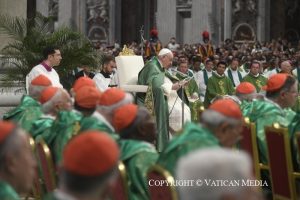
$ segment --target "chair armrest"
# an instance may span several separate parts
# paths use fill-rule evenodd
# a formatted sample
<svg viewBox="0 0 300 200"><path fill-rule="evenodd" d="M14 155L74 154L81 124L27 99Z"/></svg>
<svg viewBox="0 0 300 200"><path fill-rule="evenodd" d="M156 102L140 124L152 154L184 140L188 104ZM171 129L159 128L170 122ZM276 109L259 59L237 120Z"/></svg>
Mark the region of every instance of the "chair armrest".
<svg viewBox="0 0 300 200"><path fill-rule="evenodd" d="M141 92L146 93L148 88L148 86L146 85L120 85L120 88L125 91L128 92Z"/></svg>

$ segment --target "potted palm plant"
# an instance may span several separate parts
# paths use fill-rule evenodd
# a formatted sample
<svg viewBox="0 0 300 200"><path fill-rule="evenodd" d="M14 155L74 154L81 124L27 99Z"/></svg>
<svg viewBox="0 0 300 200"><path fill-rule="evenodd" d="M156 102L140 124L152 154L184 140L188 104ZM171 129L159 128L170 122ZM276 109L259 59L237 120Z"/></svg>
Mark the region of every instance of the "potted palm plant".
<svg viewBox="0 0 300 200"><path fill-rule="evenodd" d="M16 81L24 85L26 76L34 66L40 63L42 58L42 50L47 46L59 46L63 58L57 70L60 76L61 81L65 88L69 89L73 83L73 79L72 72L74 69L83 65L88 65L92 67L96 67L99 66L99 57L91 42L81 33L73 30L67 27L61 27L56 30L52 31L52 18L43 16L41 14L37 13L34 19L25 19L18 17L13 17L5 15L0 15L0 34L6 34L12 39L0 52L2 62L6 68L5 73L2 77L2 83L7 85Z"/></svg>

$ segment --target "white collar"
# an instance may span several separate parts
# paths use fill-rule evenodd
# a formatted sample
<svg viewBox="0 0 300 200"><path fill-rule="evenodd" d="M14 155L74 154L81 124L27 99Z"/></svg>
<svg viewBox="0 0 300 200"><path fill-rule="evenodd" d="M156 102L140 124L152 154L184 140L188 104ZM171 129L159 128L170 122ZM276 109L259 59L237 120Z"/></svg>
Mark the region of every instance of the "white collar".
<svg viewBox="0 0 300 200"><path fill-rule="evenodd" d="M96 111L91 115L96 118L102 122L106 125L114 132L115 132L115 129L114 128L107 120L102 114L97 111Z"/></svg>
<svg viewBox="0 0 300 200"><path fill-rule="evenodd" d="M164 68L160 60L157 58L157 59L159 63L161 68L164 69Z"/></svg>
<svg viewBox="0 0 300 200"><path fill-rule="evenodd" d="M258 76L259 78L260 73L259 73L256 75L254 75L249 72L250 75L257 78Z"/></svg>
<svg viewBox="0 0 300 200"><path fill-rule="evenodd" d="M216 72L214 74L219 77L224 77L225 75L226 74L220 75Z"/></svg>

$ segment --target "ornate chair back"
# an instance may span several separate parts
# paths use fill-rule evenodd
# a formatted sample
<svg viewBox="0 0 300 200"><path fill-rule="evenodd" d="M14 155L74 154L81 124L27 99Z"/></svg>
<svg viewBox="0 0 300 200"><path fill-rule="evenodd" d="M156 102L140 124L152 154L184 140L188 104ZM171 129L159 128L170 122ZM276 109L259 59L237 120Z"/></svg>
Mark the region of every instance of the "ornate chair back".
<svg viewBox="0 0 300 200"><path fill-rule="evenodd" d="M44 140L40 137L38 137L36 141L36 152L39 163L40 169L41 169L42 179L45 185L46 191L47 192L52 192L56 187L56 172L55 167L51 153L51 152Z"/></svg>
<svg viewBox="0 0 300 200"><path fill-rule="evenodd" d="M268 153L270 170L271 181L272 183L273 199L285 200L288 199L297 199L295 179L300 177L298 173L294 172L292 162L290 144L288 130L289 129L281 127L277 122L273 126L265 127L265 133Z"/></svg>
<svg viewBox="0 0 300 200"><path fill-rule="evenodd" d="M29 194L27 199L31 196L33 195L34 199L38 199L37 200L41 199L42 195L42 188L41 184L42 182L39 176L38 168L37 167L36 174L34 181L34 184L32 190L32 194ZM36 145L34 140L31 136L29 139L29 141L30 145L35 158L36 160L36 157L34 153L36 150Z"/></svg>
<svg viewBox="0 0 300 200"><path fill-rule="evenodd" d="M114 200L128 200L128 194L127 179L126 168L124 164L120 161L118 165L118 173L116 178L109 186L109 197Z"/></svg>
<svg viewBox="0 0 300 200"><path fill-rule="evenodd" d="M176 200L178 199L178 195L176 189L174 185L175 181L171 174L165 169L158 165L155 165L149 169L147 176L149 184L149 188L150 198L152 200L162 200L160 199L169 200ZM163 183L158 185L154 183ZM152 182L153 184L150 183Z"/></svg>
<svg viewBox="0 0 300 200"><path fill-rule="evenodd" d="M239 148L247 152L252 159L253 161L253 173L258 181L259 180L261 179L261 174L260 169L261 171L261 165L259 162L259 156L257 143L256 136L256 128L255 123L250 122L249 118L245 118L244 121L243 130L241 134L242 138L239 143Z"/></svg>

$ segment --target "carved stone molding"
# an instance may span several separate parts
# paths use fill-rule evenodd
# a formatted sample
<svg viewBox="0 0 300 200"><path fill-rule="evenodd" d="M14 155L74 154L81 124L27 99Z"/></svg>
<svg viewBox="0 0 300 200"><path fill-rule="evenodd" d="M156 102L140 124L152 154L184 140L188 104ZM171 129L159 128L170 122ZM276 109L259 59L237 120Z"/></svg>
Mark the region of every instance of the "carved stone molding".
<svg viewBox="0 0 300 200"><path fill-rule="evenodd" d="M242 40L254 40L256 37L257 24L258 8L258 0L232 0L232 27L231 25L233 32L233 39Z"/></svg>
<svg viewBox="0 0 300 200"><path fill-rule="evenodd" d="M89 39L93 42L98 42L107 44L108 43L109 21L109 5L108 0L86 0L87 18L86 17L87 21L86 20L87 26L87 34Z"/></svg>
<svg viewBox="0 0 300 200"><path fill-rule="evenodd" d="M52 16L54 19L54 21L58 21L59 4L59 0L49 0L49 16Z"/></svg>

